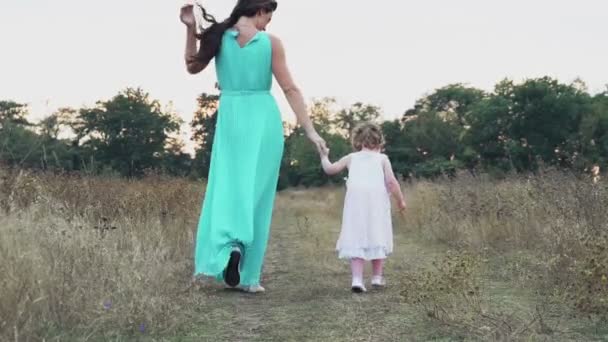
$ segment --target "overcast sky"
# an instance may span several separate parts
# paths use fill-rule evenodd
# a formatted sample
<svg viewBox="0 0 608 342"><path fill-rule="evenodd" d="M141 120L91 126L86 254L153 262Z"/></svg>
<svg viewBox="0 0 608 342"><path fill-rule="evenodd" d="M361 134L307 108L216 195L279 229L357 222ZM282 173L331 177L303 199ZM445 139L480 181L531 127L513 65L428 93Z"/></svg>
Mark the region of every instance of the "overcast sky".
<svg viewBox="0 0 608 342"><path fill-rule="evenodd" d="M342 106L358 101L380 105L388 119L399 116L424 94L449 83L462 82L487 90L504 77L517 80L548 75L568 83L580 76L594 93L603 90L608 82L608 0L516 0L504 1L482 0L432 0L416 1L390 0L279 0L279 8L268 30L284 40L293 74L308 99L327 96L336 97ZM186 122L191 118L197 93L214 91L215 74L213 67L196 76L186 74L183 61L185 29L178 19L179 8L184 1L166 0L107 0L94 2L83 0L0 0L0 98L28 103L37 117L50 113L58 107L92 105L99 99L108 99L127 86L141 86L164 104L173 103L173 107ZM219 19L227 16L235 2L227 0L202 0ZM274 89L286 119L294 118L276 84Z"/></svg>

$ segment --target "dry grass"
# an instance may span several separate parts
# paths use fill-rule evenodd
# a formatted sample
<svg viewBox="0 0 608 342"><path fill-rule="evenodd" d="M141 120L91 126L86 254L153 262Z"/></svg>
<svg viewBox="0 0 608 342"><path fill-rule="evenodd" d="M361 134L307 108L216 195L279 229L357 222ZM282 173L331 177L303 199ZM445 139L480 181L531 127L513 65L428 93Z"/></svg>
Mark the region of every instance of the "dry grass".
<svg viewBox="0 0 608 342"><path fill-rule="evenodd" d="M390 286L384 291L354 297L349 291L349 266L336 258L333 250L339 227L343 189L289 190L278 196L264 276L268 294L253 296L231 292L212 282L191 282L193 240L203 193L203 184L152 176L140 181L31 174L5 171L0 176L0 275L0 341L126 341L135 340L190 341L258 341L325 340L337 341L440 340L591 340L608 336L599 323L572 314L584 312L600 323L598 302L605 294L602 279L605 265L602 245L584 238L606 231L607 185L591 183L558 173L528 180L513 179L498 183L482 179L461 179L455 182L415 183L407 189L411 207L405 220L395 219L396 254L389 260L387 273ZM579 290L592 286L591 295Z"/></svg>
<svg viewBox="0 0 608 342"><path fill-rule="evenodd" d="M484 265L475 275L482 274L491 288L508 283L511 290L520 290L520 295L529 296L533 306L516 313L496 312L493 300L499 293L490 290L490 297L483 301L479 292L474 290L475 296L464 296L464 303L453 302L454 292L434 291L434 287L424 283L436 283L447 280L452 284L457 284L459 279L449 276L460 270L454 268L461 260L442 265L429 273L428 269L418 273L423 282L418 281L408 285L418 288L419 292L435 296L433 301L421 303L423 307L433 304L445 302L446 297L453 301L434 310L434 317L441 309L444 317L450 318L447 323L459 325L462 321L453 322L451 315L466 306L478 318L494 314L493 320L502 324L491 329L495 336L513 338L515 331L518 336L534 327L540 332L555 332L557 328L548 327L544 315L561 317L572 322L563 332L573 332L590 323L597 334L606 334L608 323L608 210L608 184L557 172L548 172L540 176L527 178L514 177L498 182L483 178L461 178L457 180L432 183L422 182L413 185L410 194L414 199L406 224L413 234L424 237L427 241L438 242L458 251L472 253L482 260ZM465 277L466 283L458 290L465 293L471 290L470 277ZM487 323L477 322L480 326L470 328L489 327ZM517 324L505 323L516 318Z"/></svg>
<svg viewBox="0 0 608 342"><path fill-rule="evenodd" d="M414 188L414 207L410 213L410 222L430 238L451 245L467 246L471 248L490 247L498 249L512 248L525 249L538 249L539 245L544 249L573 248L572 244L581 233L588 233L596 235L608 229L608 186L605 182L596 184L586 179L579 179L574 176L560 173L551 173L539 177L523 178L516 177L498 182L482 178L461 178L456 182L449 181L434 183L420 182ZM569 246L560 246L561 242Z"/></svg>
<svg viewBox="0 0 608 342"><path fill-rule="evenodd" d="M63 332L73 328L82 329L92 336L102 332L119 332L151 326L158 332L169 331L177 324L175 313L190 305L180 294L188 285L188 279L183 276L189 272L191 243L201 191L194 185L183 181L152 178L143 183L108 179L83 179L70 177L40 176L18 173L4 176L4 212L0 219L1 234L0 243L0 272L3 276L0 284L4 294L0 302L0 319L3 336L42 339L51 331Z"/></svg>

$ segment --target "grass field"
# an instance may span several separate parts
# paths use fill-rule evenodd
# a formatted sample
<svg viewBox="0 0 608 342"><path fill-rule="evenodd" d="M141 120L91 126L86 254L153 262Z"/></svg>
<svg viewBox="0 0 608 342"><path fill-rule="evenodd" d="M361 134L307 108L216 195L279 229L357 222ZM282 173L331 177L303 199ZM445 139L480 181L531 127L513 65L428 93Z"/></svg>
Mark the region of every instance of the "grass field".
<svg viewBox="0 0 608 342"><path fill-rule="evenodd" d="M608 341L608 281L607 221L608 185L553 172L533 179L514 177L503 181L463 178L455 181L417 182L404 186L411 207L404 218L395 217L395 253L387 262L387 289L356 296L349 291L350 275L349 265L337 259L334 250L340 223L343 188L287 190L278 195L263 282L268 292L258 296L225 290L220 284L191 278L193 242L204 186L187 180L150 177L140 181L44 175L2 171L0 225L0 341L446 341L509 340L542 341Z"/></svg>

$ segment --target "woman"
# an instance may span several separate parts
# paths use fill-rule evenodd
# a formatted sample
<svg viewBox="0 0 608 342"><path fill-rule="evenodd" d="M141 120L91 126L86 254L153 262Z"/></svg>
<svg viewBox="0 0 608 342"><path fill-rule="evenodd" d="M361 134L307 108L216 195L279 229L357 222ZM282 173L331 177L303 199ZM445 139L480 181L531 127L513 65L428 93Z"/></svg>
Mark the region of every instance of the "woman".
<svg viewBox="0 0 608 342"><path fill-rule="evenodd" d="M273 73L310 141L318 148L325 149L326 144L313 127L301 92L293 81L286 63L284 48L280 40L273 35L267 34L265 30L277 7L276 0L239 0L228 19L219 23L201 7L204 20L211 24L200 36L196 35L196 22L191 4L181 8L181 21L187 26L187 40L185 58L188 72L194 74L202 72L215 57L216 73L221 91L217 126L213 146L209 179L198 229L195 251L195 275L208 275L224 281L230 287L239 287L248 292L264 292L260 279L267 243L284 141L281 115L270 91ZM197 52L197 39L201 41Z"/></svg>

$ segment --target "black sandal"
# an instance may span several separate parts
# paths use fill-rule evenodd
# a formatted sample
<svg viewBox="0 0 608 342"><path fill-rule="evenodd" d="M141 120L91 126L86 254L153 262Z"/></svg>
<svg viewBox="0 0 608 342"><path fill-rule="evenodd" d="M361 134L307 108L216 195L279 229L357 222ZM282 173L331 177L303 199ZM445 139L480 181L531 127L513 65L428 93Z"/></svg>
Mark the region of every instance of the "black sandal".
<svg viewBox="0 0 608 342"><path fill-rule="evenodd" d="M241 256L241 252L235 249L231 252L230 257L225 272L224 278L227 285L231 287L237 287L240 283L240 274L239 267Z"/></svg>

